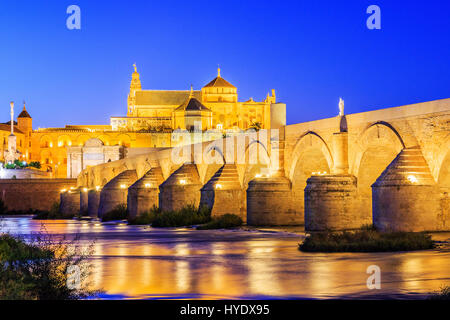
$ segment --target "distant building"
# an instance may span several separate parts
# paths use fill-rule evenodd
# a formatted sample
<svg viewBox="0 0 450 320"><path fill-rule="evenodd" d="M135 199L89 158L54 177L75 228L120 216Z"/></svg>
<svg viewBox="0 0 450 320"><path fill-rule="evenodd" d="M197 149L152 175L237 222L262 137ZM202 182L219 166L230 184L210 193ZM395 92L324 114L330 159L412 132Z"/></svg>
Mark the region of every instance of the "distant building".
<svg viewBox="0 0 450 320"><path fill-rule="evenodd" d="M80 171L89 166L116 160L132 155L151 151L151 148L161 148L174 146L172 139L172 132L177 129L190 131L199 130L205 132L201 138L205 141L221 138L224 133L239 132L253 126L270 130L270 105L276 102L275 91L271 91L263 101L257 102L251 98L244 102L239 102L237 88L221 77L220 68L215 78L199 90L142 90L140 77L135 64L127 102L127 115L110 117L110 125L67 125L63 128L32 129L32 118L24 106L18 117L15 132L17 139L17 149L21 154L21 161L41 161L42 170L52 172L53 177L77 177ZM6 124L0 124L1 154L7 149L10 126Z"/></svg>

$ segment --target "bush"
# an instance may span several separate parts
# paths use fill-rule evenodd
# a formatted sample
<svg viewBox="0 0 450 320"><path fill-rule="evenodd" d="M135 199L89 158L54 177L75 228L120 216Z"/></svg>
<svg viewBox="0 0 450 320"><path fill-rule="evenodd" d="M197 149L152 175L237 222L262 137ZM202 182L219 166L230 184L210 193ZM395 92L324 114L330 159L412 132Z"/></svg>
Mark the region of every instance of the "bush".
<svg viewBox="0 0 450 320"><path fill-rule="evenodd" d="M1 198L0 201L0 215L4 215L8 213L8 209L3 200Z"/></svg>
<svg viewBox="0 0 450 320"><path fill-rule="evenodd" d="M149 211L145 212L138 216L132 219L128 218L128 224L131 225L149 225L153 223L156 218L156 215L161 213L161 212L158 207L154 206Z"/></svg>
<svg viewBox="0 0 450 320"><path fill-rule="evenodd" d="M215 218L214 218L209 222L205 224L198 227L196 228L199 230L220 229L233 228L241 226L243 223L242 219L238 216L234 214L225 214L219 217Z"/></svg>
<svg viewBox="0 0 450 320"><path fill-rule="evenodd" d="M153 227L173 227L190 226L198 224L203 224L209 222L211 219L211 215L209 207L203 206L197 210L193 205L189 205L181 209L168 212L162 212L157 214L152 224Z"/></svg>
<svg viewBox="0 0 450 320"><path fill-rule="evenodd" d="M115 207L115 208L104 215L102 216L101 221L103 222L115 220L123 220L127 219L128 215L127 208L126 204L120 204Z"/></svg>
<svg viewBox="0 0 450 320"><path fill-rule="evenodd" d="M299 245L299 250L307 252L379 252L423 250L435 247L430 235L423 233L403 232L381 233L371 228L366 228L360 230L351 232L346 231L342 232L329 232L315 233L306 238L303 243Z"/></svg>
<svg viewBox="0 0 450 320"><path fill-rule="evenodd" d="M450 286L443 286L440 291L433 294L428 298L431 300L450 300Z"/></svg>
<svg viewBox="0 0 450 320"><path fill-rule="evenodd" d="M89 296L94 296L99 293L89 289L90 284L86 280L90 274L91 265L87 263L89 256L93 253L92 244L86 251L72 245L73 243L65 244L61 241L57 243L40 235L32 239L31 243L27 243L22 239L4 233L0 237L0 300L48 300L85 298ZM80 272L80 287L68 286L69 270L74 266L78 267Z"/></svg>
<svg viewBox="0 0 450 320"><path fill-rule="evenodd" d="M35 162L31 162L27 165L30 167L33 167L39 169L41 169L41 163L38 161L33 161Z"/></svg>
<svg viewBox="0 0 450 320"><path fill-rule="evenodd" d="M33 219L38 220L55 220L66 219L70 219L74 218L75 214L66 214L64 215L59 211L60 207L60 203L58 202L54 202L51 207L52 208L48 211L41 211L35 212L35 217L34 215Z"/></svg>

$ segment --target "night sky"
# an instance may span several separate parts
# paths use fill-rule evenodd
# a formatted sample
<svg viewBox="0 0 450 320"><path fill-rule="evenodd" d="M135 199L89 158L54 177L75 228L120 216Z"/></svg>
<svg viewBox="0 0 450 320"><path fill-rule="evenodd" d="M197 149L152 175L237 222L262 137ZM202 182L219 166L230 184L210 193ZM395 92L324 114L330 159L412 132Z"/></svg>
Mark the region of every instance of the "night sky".
<svg viewBox="0 0 450 320"><path fill-rule="evenodd" d="M14 100L19 110L24 99L36 127L56 127L68 124L109 124L109 116L126 115L126 101L134 61L140 73L143 89L189 89L191 84L198 90L215 77L218 63L222 70L222 76L238 88L239 100L263 99L271 88L276 88L278 101L287 103L289 124L338 115L339 96L344 97L347 114L450 97L450 0L406 1L401 0L271 1L169 1L37 0L22 1L2 0L0 4L0 121L7 121L9 116L9 101ZM370 30L366 28L367 7L373 3L381 8L381 30ZM81 30L67 30L67 6L75 4L81 8Z"/></svg>

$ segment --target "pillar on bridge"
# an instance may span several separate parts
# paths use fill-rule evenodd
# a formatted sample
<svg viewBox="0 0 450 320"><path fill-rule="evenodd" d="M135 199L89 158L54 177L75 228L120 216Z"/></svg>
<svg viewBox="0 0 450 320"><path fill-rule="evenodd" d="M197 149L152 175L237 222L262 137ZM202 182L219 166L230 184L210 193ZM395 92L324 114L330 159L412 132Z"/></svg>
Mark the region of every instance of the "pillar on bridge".
<svg viewBox="0 0 450 320"><path fill-rule="evenodd" d="M79 188L80 192L80 211L81 215L86 215L88 211L88 188L84 187L81 187Z"/></svg>
<svg viewBox="0 0 450 320"><path fill-rule="evenodd" d="M246 202L245 192L240 185L237 169L235 164L224 164L215 174L203 187L201 190L201 195L200 206L205 205L211 209L211 215L215 217L229 213L237 215L245 222L246 221L245 200Z"/></svg>
<svg viewBox="0 0 450 320"><path fill-rule="evenodd" d="M100 186L97 186L96 188L88 190L88 208L87 212L89 216L93 218L97 218L98 216L98 212L100 200L100 196L101 190Z"/></svg>
<svg viewBox="0 0 450 320"><path fill-rule="evenodd" d="M247 190L247 224L256 226L273 225L296 225L303 224L303 215L299 215L293 210L292 191L291 182L285 176L284 172L285 128L280 125L278 136L271 136L271 158L273 162L279 161L277 164L272 163L272 174L260 177L256 177L249 182Z"/></svg>
<svg viewBox="0 0 450 320"><path fill-rule="evenodd" d="M62 190L60 194L60 206L59 211L62 216L70 216L79 214L80 210L80 189L71 188L67 190Z"/></svg>
<svg viewBox="0 0 450 320"><path fill-rule="evenodd" d="M357 179L352 175L315 175L308 178L306 187L304 192L305 196L305 231L312 231L342 230L358 228L365 224L370 224L370 217L365 217L360 214L358 209L357 190Z"/></svg>
<svg viewBox="0 0 450 320"><path fill-rule="evenodd" d="M333 152L333 166L331 169L331 174L314 173L311 177L307 179L307 185L304 192L305 210L305 231L343 230L359 228L366 224L371 224L371 216L366 214L359 209L359 201L357 195L357 178L348 173L349 166L348 161L348 137L346 116L342 114L339 118L339 132L333 134L332 140Z"/></svg>
<svg viewBox="0 0 450 320"><path fill-rule="evenodd" d="M440 191L431 174L428 165L421 152L420 147L404 148L380 176L372 186L373 220L375 228L381 231L410 231L414 232L425 231L440 231L449 230L449 221L444 221L443 209L441 206L440 195Z"/></svg>
<svg viewBox="0 0 450 320"><path fill-rule="evenodd" d="M128 209L129 219L132 219L140 215L145 212L149 211L153 206L159 206L159 186L164 180L161 167L154 167L149 170L143 177L135 182L128 190L128 198L127 203Z"/></svg>
<svg viewBox="0 0 450 320"><path fill-rule="evenodd" d="M268 177L255 178L249 182L247 192L247 224L256 226L275 225L298 225L303 223L303 217L297 214L292 207L292 194L290 181L285 176L272 176Z"/></svg>
<svg viewBox="0 0 450 320"><path fill-rule="evenodd" d="M159 186L160 191L159 198L159 206L162 211L171 211L180 209L188 205L199 206L201 194L200 195L201 184L197 168L195 164L183 164L180 168L170 175L170 177Z"/></svg>
<svg viewBox="0 0 450 320"><path fill-rule="evenodd" d="M100 200L98 214L100 218L120 205L126 205L127 203L128 188L137 180L137 175L136 170L126 170L118 175L106 184L103 188L100 194Z"/></svg>

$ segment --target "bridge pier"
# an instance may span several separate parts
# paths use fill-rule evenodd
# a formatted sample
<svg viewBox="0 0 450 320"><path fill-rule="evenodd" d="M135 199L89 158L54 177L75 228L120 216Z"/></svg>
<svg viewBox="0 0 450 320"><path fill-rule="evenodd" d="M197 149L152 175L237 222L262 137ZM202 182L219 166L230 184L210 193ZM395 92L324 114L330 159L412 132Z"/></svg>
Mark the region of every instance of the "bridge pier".
<svg viewBox="0 0 450 320"><path fill-rule="evenodd" d="M128 190L127 206L128 208L129 219L132 219L150 210L154 206L159 206L159 186L164 180L161 167L156 167L151 169L140 179L135 182Z"/></svg>
<svg viewBox="0 0 450 320"><path fill-rule="evenodd" d="M63 216L67 216L79 214L80 210L80 191L79 189L71 188L71 189L64 191L63 190L60 194L60 206L59 211Z"/></svg>
<svg viewBox="0 0 450 320"><path fill-rule="evenodd" d="M88 209L88 189L86 188L80 187L80 211L81 215L85 215L87 213Z"/></svg>
<svg viewBox="0 0 450 320"><path fill-rule="evenodd" d="M98 212L100 200L100 195L101 191L100 187L88 190L88 209L87 211L89 216L93 218L97 218L98 216Z"/></svg>
<svg viewBox="0 0 450 320"><path fill-rule="evenodd" d="M197 168L194 164L183 164L180 168L170 175L170 177L159 186L160 191L159 198L159 206L162 211L169 211L178 210L188 205L192 205L195 207L199 206L201 194L200 195L201 184Z"/></svg>
<svg viewBox="0 0 450 320"><path fill-rule="evenodd" d="M352 175L324 175L322 176L312 176L307 181L307 185L305 189L305 231L312 231L341 230L358 228L365 224L370 224L370 220L364 218L359 211L357 196L357 179Z"/></svg>
<svg viewBox="0 0 450 320"><path fill-rule="evenodd" d="M100 200L98 214L100 218L117 207L117 206L122 204L126 205L127 203L128 188L137 180L137 175L136 170L126 170L118 175L106 184L103 188L100 194Z"/></svg>
<svg viewBox="0 0 450 320"><path fill-rule="evenodd" d="M245 192L242 188L239 179L238 173L235 164L224 164L205 185L201 190L201 195L200 206L205 205L211 209L211 215L214 217L220 216L228 213L238 215L244 222L246 221L245 202L246 201Z"/></svg>
<svg viewBox="0 0 450 320"><path fill-rule="evenodd" d="M409 231L413 232L426 231L439 231L450 230L449 225L449 221L445 221L440 192L439 188L432 177L427 163L423 156L419 147L404 148L400 153L380 176L372 186L373 216L374 226L381 231Z"/></svg>
<svg viewBox="0 0 450 320"><path fill-rule="evenodd" d="M285 177L279 176L264 178L256 178L250 181L247 190L247 224L255 226L284 225L298 225L303 223L303 217L295 213L292 207L292 201L291 182Z"/></svg>

